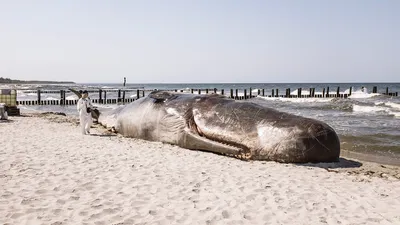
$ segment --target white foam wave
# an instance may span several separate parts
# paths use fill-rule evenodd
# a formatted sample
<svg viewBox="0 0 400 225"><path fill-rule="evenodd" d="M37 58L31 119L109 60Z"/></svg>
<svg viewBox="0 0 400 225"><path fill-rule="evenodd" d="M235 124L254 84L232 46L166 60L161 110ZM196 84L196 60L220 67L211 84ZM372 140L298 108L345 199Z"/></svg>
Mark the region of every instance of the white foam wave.
<svg viewBox="0 0 400 225"><path fill-rule="evenodd" d="M392 115L396 117L400 118L400 112L390 112L389 115Z"/></svg>
<svg viewBox="0 0 400 225"><path fill-rule="evenodd" d="M267 97L259 96L257 97L265 100L274 101L290 102L299 103L315 103L319 102L321 103L325 102L329 102L333 100L335 98L290 98L272 97Z"/></svg>
<svg viewBox="0 0 400 225"><path fill-rule="evenodd" d="M385 102L385 105L391 107L395 109L400 110L400 104L391 102L387 102L386 104Z"/></svg>
<svg viewBox="0 0 400 225"><path fill-rule="evenodd" d="M120 105L114 104L104 104L92 103L94 107L98 108L109 109L114 109L120 107Z"/></svg>
<svg viewBox="0 0 400 225"><path fill-rule="evenodd" d="M310 91L305 89L302 89L301 94L302 95L310 95ZM292 95L296 95L297 97L298 93L298 89L295 90L290 93Z"/></svg>
<svg viewBox="0 0 400 225"><path fill-rule="evenodd" d="M78 98L78 96L74 95L68 95L70 96L66 96L66 100L77 100Z"/></svg>
<svg viewBox="0 0 400 225"><path fill-rule="evenodd" d="M380 95L379 93L367 93L359 91L355 91L357 92L352 92L352 94L347 98L353 98L351 99L360 98L369 98Z"/></svg>
<svg viewBox="0 0 400 225"><path fill-rule="evenodd" d="M384 106L385 104L385 102L375 102L374 104L378 106Z"/></svg>
<svg viewBox="0 0 400 225"><path fill-rule="evenodd" d="M47 97L46 100L60 100L57 98L51 97Z"/></svg>
<svg viewBox="0 0 400 225"><path fill-rule="evenodd" d="M370 113L384 112L388 112L388 108L380 106L364 106L356 105L357 104L353 105L353 112Z"/></svg>
<svg viewBox="0 0 400 225"><path fill-rule="evenodd" d="M400 117L400 112L398 111L394 111L387 107L383 106L367 106L353 105L353 112L355 113L374 114L382 114L391 115L396 117Z"/></svg>
<svg viewBox="0 0 400 225"><path fill-rule="evenodd" d="M349 94L350 93L350 89L346 89L343 93L344 94Z"/></svg>

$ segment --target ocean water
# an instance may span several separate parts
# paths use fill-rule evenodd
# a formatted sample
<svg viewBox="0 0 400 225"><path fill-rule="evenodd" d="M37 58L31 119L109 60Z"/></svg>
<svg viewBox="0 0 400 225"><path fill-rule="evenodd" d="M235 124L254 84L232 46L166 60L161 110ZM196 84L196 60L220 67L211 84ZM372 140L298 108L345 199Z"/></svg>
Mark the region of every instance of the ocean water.
<svg viewBox="0 0 400 225"><path fill-rule="evenodd" d="M146 90L146 94L155 89L164 90L181 90L189 93L190 88L199 89L217 89L219 94L221 89L225 89L225 95L229 95L231 89L239 89L243 95L243 90L252 88L253 95L257 95L257 89L265 89L265 94L270 96L272 89L279 89L279 94L284 94L286 88L290 88L293 94L297 93L297 88L302 88L303 94L307 94L309 88L315 88L315 94L322 93L322 89L329 87L331 93L336 93L337 87L340 87L340 93L348 93L352 86L352 94L348 99L328 98L275 98L258 96L255 98L244 100L270 107L297 115L313 118L326 122L336 130L340 137L342 149L359 153L385 157L389 159L391 164L400 165L400 97L393 97L380 94L372 94L373 87L377 85L378 93L384 93L387 86L390 92L400 92L400 83L320 83L316 84L310 83L299 84L281 83L277 84L247 83L228 83L180 84L161 84L125 84L127 89L138 89ZM17 85L12 87L18 89L18 100L37 100L37 93L25 93L31 89L54 90L66 89L70 87L81 89L95 90L102 89L123 89L122 84L92 84L58 85ZM19 106L22 112L28 110L61 112L78 115L74 106ZM60 98L59 94L48 94L42 93L41 99L55 100ZM98 105L99 109L105 111L116 107L116 105ZM136 91L126 92L126 97L136 97ZM107 98L116 98L117 92L107 93ZM67 93L67 99L77 99L73 93ZM94 99L99 97L97 93L91 93L90 97Z"/></svg>

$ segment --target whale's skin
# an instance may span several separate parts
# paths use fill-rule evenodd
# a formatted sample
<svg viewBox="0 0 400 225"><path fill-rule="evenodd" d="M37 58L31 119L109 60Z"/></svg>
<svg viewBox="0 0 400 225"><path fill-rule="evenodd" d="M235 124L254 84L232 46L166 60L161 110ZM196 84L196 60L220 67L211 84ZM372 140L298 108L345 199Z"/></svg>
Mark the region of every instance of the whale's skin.
<svg viewBox="0 0 400 225"><path fill-rule="evenodd" d="M107 113L100 115L99 123L114 129L123 136L178 145L183 148L201 150L228 155L247 160L265 160L289 163L324 162L338 162L340 154L340 142L337 134L333 128L324 122L283 112L247 101L237 101L218 94L201 95L163 91L153 91L147 96L131 103L117 108Z"/></svg>

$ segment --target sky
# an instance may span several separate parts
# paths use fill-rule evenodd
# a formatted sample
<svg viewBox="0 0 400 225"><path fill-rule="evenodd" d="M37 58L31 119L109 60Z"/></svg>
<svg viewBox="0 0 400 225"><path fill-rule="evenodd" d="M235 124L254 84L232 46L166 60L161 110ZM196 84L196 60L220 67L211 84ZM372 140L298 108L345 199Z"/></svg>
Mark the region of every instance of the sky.
<svg viewBox="0 0 400 225"><path fill-rule="evenodd" d="M12 0L0 0L0 77L7 77L12 79L70 81L81 83L119 83L126 77L128 83L262 83L353 82L400 82L400 0L334 0L330 1L312 0L192 0L145 0L141 1L129 0Z"/></svg>

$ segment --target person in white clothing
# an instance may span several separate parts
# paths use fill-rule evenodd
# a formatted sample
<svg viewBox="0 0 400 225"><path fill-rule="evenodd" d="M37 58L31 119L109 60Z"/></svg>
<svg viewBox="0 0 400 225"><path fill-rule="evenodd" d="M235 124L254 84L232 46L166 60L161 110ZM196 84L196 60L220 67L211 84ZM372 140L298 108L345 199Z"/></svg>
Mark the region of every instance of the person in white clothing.
<svg viewBox="0 0 400 225"><path fill-rule="evenodd" d="M77 105L77 109L79 113L80 123L82 134L90 134L90 129L92 124L92 120L91 111L93 107L93 106L90 99L88 97L88 93L86 90L82 92L82 96L78 101Z"/></svg>

